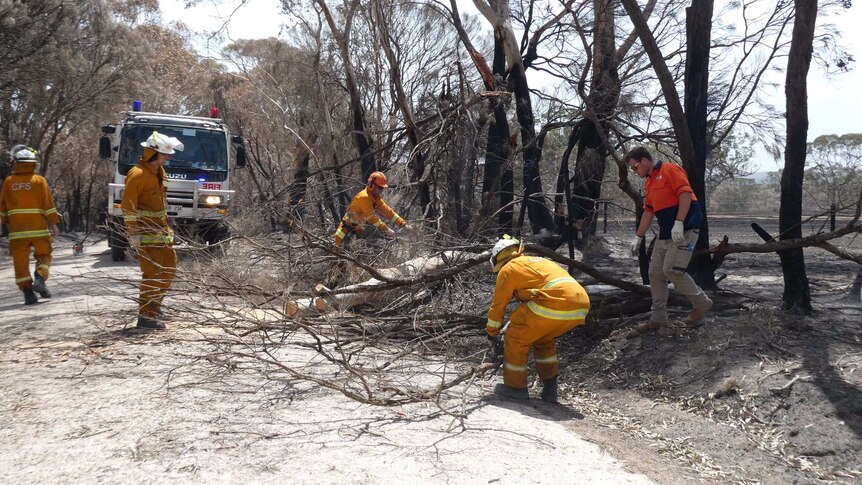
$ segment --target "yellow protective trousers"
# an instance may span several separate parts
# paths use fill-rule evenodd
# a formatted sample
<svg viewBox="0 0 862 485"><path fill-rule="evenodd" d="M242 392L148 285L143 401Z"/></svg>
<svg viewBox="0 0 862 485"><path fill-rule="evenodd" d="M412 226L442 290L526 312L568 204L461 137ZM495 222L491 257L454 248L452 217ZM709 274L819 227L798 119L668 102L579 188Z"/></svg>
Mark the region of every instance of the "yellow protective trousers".
<svg viewBox="0 0 862 485"><path fill-rule="evenodd" d="M517 388L526 388L529 352L533 348L537 374L542 381L547 380L557 376L559 362L554 339L562 335L576 327L584 324L584 318L564 320L552 319L539 316L532 312L526 304L521 304L512 314L505 334L504 347L504 364L503 369L504 383L509 386ZM583 310L589 309L589 302L584 302Z"/></svg>
<svg viewBox="0 0 862 485"><path fill-rule="evenodd" d="M343 220L342 220L337 229L334 235L335 245L338 247L342 247L345 239L352 234L355 235L361 235L364 231L359 227Z"/></svg>
<svg viewBox="0 0 862 485"><path fill-rule="evenodd" d="M155 319L159 312L162 301L176 274L177 258L175 250L169 246L141 246L138 250L138 255L142 277L140 286L139 309L139 316Z"/></svg>
<svg viewBox="0 0 862 485"><path fill-rule="evenodd" d="M32 247L36 263L36 267L35 271L41 276L43 280L47 280L49 275L49 270L52 259L52 244L50 236L33 238L14 239L9 241L9 252L13 260L15 279L17 286L22 289L32 286L33 280L29 270L29 259Z"/></svg>

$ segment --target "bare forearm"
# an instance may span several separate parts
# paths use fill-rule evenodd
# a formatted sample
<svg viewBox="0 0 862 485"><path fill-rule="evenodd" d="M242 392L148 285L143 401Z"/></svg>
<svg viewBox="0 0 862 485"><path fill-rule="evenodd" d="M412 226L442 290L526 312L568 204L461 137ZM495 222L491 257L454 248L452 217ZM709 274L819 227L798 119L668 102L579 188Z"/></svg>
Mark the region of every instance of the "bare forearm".
<svg viewBox="0 0 862 485"><path fill-rule="evenodd" d="M652 212L648 212L644 211L642 216L641 221L635 234L640 237L644 237L652 222L654 218L654 214Z"/></svg>
<svg viewBox="0 0 862 485"><path fill-rule="evenodd" d="M684 221L689 211L692 200L692 193L686 192L679 196L679 200L678 211L676 219L680 221Z"/></svg>

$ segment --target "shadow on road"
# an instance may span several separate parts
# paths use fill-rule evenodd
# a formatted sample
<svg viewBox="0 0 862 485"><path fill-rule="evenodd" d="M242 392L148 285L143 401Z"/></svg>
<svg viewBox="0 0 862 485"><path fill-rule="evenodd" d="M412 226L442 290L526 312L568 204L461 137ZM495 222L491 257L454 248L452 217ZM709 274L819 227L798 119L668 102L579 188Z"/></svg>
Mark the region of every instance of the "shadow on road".
<svg viewBox="0 0 862 485"><path fill-rule="evenodd" d="M803 350L804 366L813 375L813 382L823 393L835 408L835 412L857 436L862 437L862 389L849 382L839 374L835 366L830 360L830 347L825 339L812 338Z"/></svg>
<svg viewBox="0 0 862 485"><path fill-rule="evenodd" d="M24 305L23 298L23 293L18 292L20 293L13 298L8 299L14 302L1 306L0 307L0 313L9 310L17 310L24 311L34 308L45 302L40 301L33 305Z"/></svg>
<svg viewBox="0 0 862 485"><path fill-rule="evenodd" d="M524 401L508 400L492 395L481 397L481 401L485 404L520 412L527 416L550 421L561 421L580 420L584 419L584 415L578 411L570 408L563 404L553 404L547 403L538 399L532 399Z"/></svg>
<svg viewBox="0 0 862 485"><path fill-rule="evenodd" d="M128 266L133 267L137 267L138 263L135 259L130 257L125 261L112 261L110 250L105 251L96 255L98 259L93 263L92 268L120 267Z"/></svg>

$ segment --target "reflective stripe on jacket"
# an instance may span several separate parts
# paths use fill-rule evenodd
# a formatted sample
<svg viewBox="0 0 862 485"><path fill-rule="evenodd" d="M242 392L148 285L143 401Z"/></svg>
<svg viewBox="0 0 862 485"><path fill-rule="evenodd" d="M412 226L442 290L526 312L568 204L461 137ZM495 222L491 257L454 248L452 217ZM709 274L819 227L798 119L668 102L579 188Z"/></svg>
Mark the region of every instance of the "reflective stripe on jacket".
<svg viewBox="0 0 862 485"><path fill-rule="evenodd" d="M13 169L13 174L5 179L0 196L0 223L8 224L9 240L46 237L50 236L48 229L49 225L57 225L60 220L47 182L44 177L33 173L36 165L32 163L16 162Z"/></svg>
<svg viewBox="0 0 862 485"><path fill-rule="evenodd" d="M375 198L370 194L367 188L359 192L352 200L347 212L342 219L344 225L343 229L349 229L360 234L364 231L364 224L372 225L381 231L385 231L388 226L378 215L390 222L400 227L404 225L405 221L390 207L385 202L382 198Z"/></svg>
<svg viewBox="0 0 862 485"><path fill-rule="evenodd" d="M534 315L552 320L584 320L589 310L589 298L583 287L562 268L555 263L544 258L529 256L520 256L514 258L504 265L498 274L494 297L489 312L486 330L492 337L498 334L504 318L507 304L514 297L523 302Z"/></svg>
<svg viewBox="0 0 862 485"><path fill-rule="evenodd" d="M129 235L141 235L141 245L173 245L173 232L169 225L166 209L167 205L166 194L166 183L167 177L163 167L154 167L149 163L142 163L130 169L126 177L121 205L126 229Z"/></svg>

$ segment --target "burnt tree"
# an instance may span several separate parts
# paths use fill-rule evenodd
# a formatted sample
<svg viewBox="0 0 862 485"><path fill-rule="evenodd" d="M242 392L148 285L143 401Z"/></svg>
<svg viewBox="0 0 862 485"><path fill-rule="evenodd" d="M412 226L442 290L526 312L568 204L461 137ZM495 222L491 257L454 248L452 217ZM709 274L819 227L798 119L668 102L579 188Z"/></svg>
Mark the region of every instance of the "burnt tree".
<svg viewBox="0 0 862 485"><path fill-rule="evenodd" d="M787 69L785 89L786 103L786 135L785 164L781 179L779 223L779 240L802 238L802 189L806 157L808 125L807 92L807 78L813 51L813 42L818 6L816 0L795 0L795 16ZM796 314L807 315L812 313L810 290L804 262L804 251L800 248L779 251L784 280L783 307Z"/></svg>
<svg viewBox="0 0 862 485"><path fill-rule="evenodd" d="M514 173L510 161L511 152L509 142L511 133L506 113L506 104L510 101L509 97L492 97L489 102L491 106L492 114L488 126L485 155L485 169L483 175L483 184L482 193L488 208L499 208L498 223L501 230L506 231L511 231L513 224ZM495 36L495 43L494 56L492 64L493 81L501 80L505 75L506 66L504 48L501 41ZM494 85L493 89L501 89L504 87ZM493 203L495 198L499 200L499 205Z"/></svg>
<svg viewBox="0 0 862 485"><path fill-rule="evenodd" d="M498 223L501 230L507 232L511 231L513 218L513 173L509 159L510 154L509 145L510 131L506 114L506 104L510 99L506 96L490 96L488 109L491 115L488 124L484 162L482 189L482 198L479 221L481 225L491 214L498 210ZM460 38L482 78L485 90L489 92L497 92L503 89L502 83L506 70L505 49L501 39L495 36L493 68L489 67L484 57L473 45L461 22L456 0L450 0L452 21Z"/></svg>
<svg viewBox="0 0 862 485"><path fill-rule="evenodd" d="M545 201L539 166L541 152L535 130L535 120L532 107L531 95L525 72L528 65L521 53L510 20L510 12L508 3L491 0L480 1L476 0L474 4L482 15L486 18L493 27L495 43L502 46L508 76L506 80L509 90L514 94L516 115L520 130L523 162L523 181L525 201L529 214L532 231L536 234L543 233L547 235L555 233L554 219Z"/></svg>
<svg viewBox="0 0 862 485"><path fill-rule="evenodd" d="M577 161L575 166L572 193L572 217L582 236L579 238L576 231L573 235L579 248L583 248L589 237L595 235L597 207L595 201L601 197L602 180L605 174L605 161L607 152L602 135L607 136L607 123L613 116L618 104L621 90L618 69L620 58L616 53L614 9L615 0L594 0L595 25L594 30L594 46L592 56L592 75L589 96L583 92L583 82L579 87L580 94L585 99L588 116L577 128L577 151Z"/></svg>
<svg viewBox="0 0 862 485"><path fill-rule="evenodd" d="M685 98L685 115L692 141L692 157L685 166L691 186L703 212L703 221L696 246L696 251L689 266L689 272L695 281L701 288L716 289L714 272L717 266L709 252L709 227L706 206L705 180L706 160L709 151L707 114L708 110L708 87L711 31L713 8L713 0L693 0L691 6L686 9L686 29L687 51L684 76Z"/></svg>

